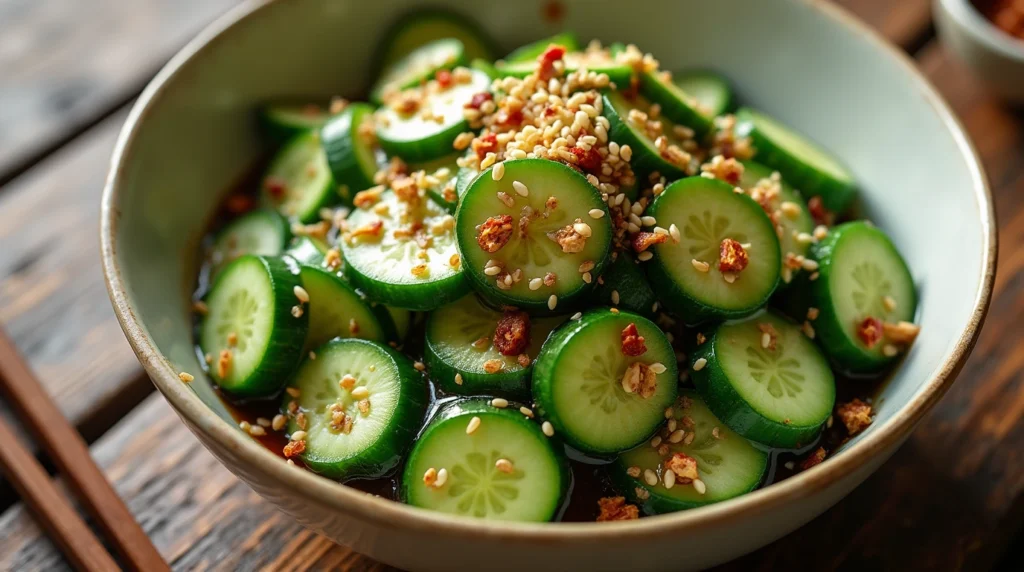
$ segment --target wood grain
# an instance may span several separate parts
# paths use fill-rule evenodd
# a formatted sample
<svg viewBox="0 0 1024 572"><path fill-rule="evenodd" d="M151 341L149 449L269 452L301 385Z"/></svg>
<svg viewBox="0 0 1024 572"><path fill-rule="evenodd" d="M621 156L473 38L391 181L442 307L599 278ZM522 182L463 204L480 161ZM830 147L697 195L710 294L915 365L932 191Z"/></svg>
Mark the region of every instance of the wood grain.
<svg viewBox="0 0 1024 572"><path fill-rule="evenodd" d="M135 96L164 62L202 27L240 0L45 0L6 0L0 3L0 184L43 152L67 139Z"/></svg>

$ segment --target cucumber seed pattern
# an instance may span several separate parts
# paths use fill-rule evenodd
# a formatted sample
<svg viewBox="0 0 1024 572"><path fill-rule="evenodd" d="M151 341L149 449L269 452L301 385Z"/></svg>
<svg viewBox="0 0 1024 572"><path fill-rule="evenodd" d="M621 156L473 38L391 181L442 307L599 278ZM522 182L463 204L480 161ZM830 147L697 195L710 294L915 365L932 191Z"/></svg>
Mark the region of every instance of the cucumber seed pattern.
<svg viewBox="0 0 1024 572"><path fill-rule="evenodd" d="M479 452L473 452L466 455L465 462L456 464L448 470L452 477L447 492L448 496L459 499L455 507L460 514L482 517L503 514L507 509L507 503L515 501L519 496L518 482L524 478L523 472L513 466L511 472L505 472L496 466L498 460L504 458L499 451L491 451L489 456Z"/></svg>
<svg viewBox="0 0 1024 572"><path fill-rule="evenodd" d="M623 359L615 346L609 345L603 354L597 354L587 368L582 371L581 376L585 382L581 385L582 391L588 396L590 404L598 407L604 412L610 414L615 412L619 404L626 402L627 394L622 388L620 371Z"/></svg>
<svg viewBox="0 0 1024 572"><path fill-rule="evenodd" d="M728 233L730 222L728 218L721 216L712 217L711 211L704 211L702 216L690 215L683 230L683 234L689 241L688 252L696 259L705 261L718 260L721 239L728 238L740 243L747 243L746 234L741 232Z"/></svg>
<svg viewBox="0 0 1024 572"><path fill-rule="evenodd" d="M228 309L227 320L220 322L216 328L218 339L226 340L234 333L234 345L239 352L245 352L248 342L252 335L255 318L259 314L260 306L258 301L246 290L239 290L231 295L228 301Z"/></svg>
<svg viewBox="0 0 1024 572"><path fill-rule="evenodd" d="M884 316L889 313L883 301L884 298L892 293L892 284L885 276L882 270L875 264L869 261L865 261L855 266L851 272L851 276L857 287L852 296L855 305L862 316L872 316L877 317Z"/></svg>
<svg viewBox="0 0 1024 572"><path fill-rule="evenodd" d="M805 376L799 372L800 364L797 359L785 357L785 347L779 342L774 352L762 348L746 347L746 353L749 358L747 364L752 379L765 386L769 394L776 398L789 397L795 397L802 392Z"/></svg>

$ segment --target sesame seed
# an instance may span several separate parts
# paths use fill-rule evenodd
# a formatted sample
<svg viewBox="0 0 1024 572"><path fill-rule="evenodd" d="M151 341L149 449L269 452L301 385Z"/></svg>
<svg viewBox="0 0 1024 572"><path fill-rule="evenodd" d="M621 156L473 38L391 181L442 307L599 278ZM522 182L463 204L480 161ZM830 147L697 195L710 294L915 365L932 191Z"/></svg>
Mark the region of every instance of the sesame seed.
<svg viewBox="0 0 1024 572"><path fill-rule="evenodd" d="M573 224L573 228L577 233L586 238L592 237L592 229L587 223L579 222Z"/></svg>
<svg viewBox="0 0 1024 572"><path fill-rule="evenodd" d="M666 366L659 362L657 362L650 365L649 367L655 374L659 374L663 373L667 370Z"/></svg>
<svg viewBox="0 0 1024 572"><path fill-rule="evenodd" d="M809 276L809 280L814 281L818 279L819 275L819 273L818 272L814 272Z"/></svg>
<svg viewBox="0 0 1024 572"><path fill-rule="evenodd" d="M830 429L833 425L834 421L834 419L832 415L830 415L827 420L826 423L826 428Z"/></svg>
<svg viewBox="0 0 1024 572"><path fill-rule="evenodd" d="M678 243L680 242L681 238L680 232L676 224L672 223L669 228L669 232L673 242Z"/></svg>
<svg viewBox="0 0 1024 572"><path fill-rule="evenodd" d="M266 431L264 427L258 425L256 426L251 426L248 433L252 436L257 437L266 436Z"/></svg>
<svg viewBox="0 0 1024 572"><path fill-rule="evenodd" d="M883 304L887 311L891 312L897 309L897 303L893 297L887 295L882 298Z"/></svg>
<svg viewBox="0 0 1024 572"><path fill-rule="evenodd" d="M182 382L187 383L194 381L194 376L186 372L182 371L177 375Z"/></svg>
<svg viewBox="0 0 1024 572"><path fill-rule="evenodd" d="M292 307L291 311L291 315L296 318L300 318L303 314L303 310L301 306L297 305Z"/></svg>
<svg viewBox="0 0 1024 572"><path fill-rule="evenodd" d="M590 217L594 219L602 219L605 215L605 211L601 209L595 208L589 211Z"/></svg>
<svg viewBox="0 0 1024 572"><path fill-rule="evenodd" d="M813 234L814 238L818 240L823 240L827 236L828 232L828 228L824 225L819 225L814 228Z"/></svg>
<svg viewBox="0 0 1024 572"><path fill-rule="evenodd" d="M569 318L572 320L577 320L581 319L582 315L582 313L580 312L576 312Z"/></svg>
<svg viewBox="0 0 1024 572"><path fill-rule="evenodd" d="M308 292L300 285L297 285L293 287L293 292L296 298L302 303L308 303L310 299Z"/></svg>
<svg viewBox="0 0 1024 572"><path fill-rule="evenodd" d="M619 151L619 155L622 159L626 161L630 161L632 154L632 148L628 145L621 146Z"/></svg>
<svg viewBox="0 0 1024 572"><path fill-rule="evenodd" d="M662 443L662 439L661 437L656 435L655 437L651 439L650 443L651 447L656 448Z"/></svg>
<svg viewBox="0 0 1024 572"><path fill-rule="evenodd" d="M674 409L671 407L667 407L664 411L664 417L667 419L672 419L674 415Z"/></svg>
<svg viewBox="0 0 1024 572"><path fill-rule="evenodd" d="M801 265L804 270L811 272L818 270L819 266L818 262L814 260L805 258L805 259L801 261Z"/></svg>
<svg viewBox="0 0 1024 572"><path fill-rule="evenodd" d="M645 262L651 260L654 256L653 252L647 250L638 254L637 257L641 262Z"/></svg>
<svg viewBox="0 0 1024 572"><path fill-rule="evenodd" d="M557 295L553 294L549 297L547 305L549 309L553 311L556 308L557 304Z"/></svg>
<svg viewBox="0 0 1024 572"><path fill-rule="evenodd" d="M793 202L789 201L782 202L780 207L784 215L788 218L792 219L796 219L801 213L801 209L799 205Z"/></svg>
<svg viewBox="0 0 1024 572"><path fill-rule="evenodd" d="M510 404L507 400L503 398L494 398L491 402L491 406L498 408L505 408Z"/></svg>
<svg viewBox="0 0 1024 572"><path fill-rule="evenodd" d="M669 235L669 231L668 230L664 228L659 226L655 226L653 230L654 234L665 235Z"/></svg>
<svg viewBox="0 0 1024 572"><path fill-rule="evenodd" d="M703 273L707 273L710 269L710 265L706 262L695 259L692 259L691 262L692 266L698 271Z"/></svg>
<svg viewBox="0 0 1024 572"><path fill-rule="evenodd" d="M501 273L504 270L499 266L489 266L484 269L484 274L488 276L495 276Z"/></svg>
<svg viewBox="0 0 1024 572"><path fill-rule="evenodd" d="M425 364L419 361L415 361L417 362L414 362L414 368L419 371L421 372L425 370L426 369Z"/></svg>
<svg viewBox="0 0 1024 572"><path fill-rule="evenodd" d="M809 244L814 242L814 237L807 233L801 232L795 234L795 238L798 243L803 244Z"/></svg>
<svg viewBox="0 0 1024 572"><path fill-rule="evenodd" d="M722 275L723 280L728 283L731 284L735 282L737 277L735 273L729 272L723 272Z"/></svg>
<svg viewBox="0 0 1024 572"><path fill-rule="evenodd" d="M339 386L343 389L351 391L354 386L356 382L356 378L350 374L345 374L339 381Z"/></svg>
<svg viewBox="0 0 1024 572"><path fill-rule="evenodd" d="M290 438L293 441L302 441L306 439L307 435L306 431L300 430L293 433Z"/></svg>
<svg viewBox="0 0 1024 572"><path fill-rule="evenodd" d="M650 469L646 469L644 472L644 479L646 483L650 486L655 486L658 481L657 476L654 471Z"/></svg>
<svg viewBox="0 0 1024 572"><path fill-rule="evenodd" d="M694 479L692 485L693 483L694 488L698 494L704 495L706 492L706 486L704 482L700 479Z"/></svg>
<svg viewBox="0 0 1024 572"><path fill-rule="evenodd" d="M422 478L423 482L427 486L433 486L436 481L437 477L437 471L434 467L429 467L425 472Z"/></svg>
<svg viewBox="0 0 1024 572"><path fill-rule="evenodd" d="M771 343L771 335L767 332L763 332L761 339L761 347L764 349L768 349Z"/></svg>
<svg viewBox="0 0 1024 572"><path fill-rule="evenodd" d="M698 358L694 363L692 369L695 371L700 371L706 366L707 362L707 358Z"/></svg>
<svg viewBox="0 0 1024 572"><path fill-rule="evenodd" d="M802 327L803 332L808 338L813 339L815 338L815 331L813 327L809 321L804 321Z"/></svg>
<svg viewBox="0 0 1024 572"><path fill-rule="evenodd" d="M664 485L666 489L671 489L675 485L676 477L675 473L669 469L664 472L663 479Z"/></svg>
<svg viewBox="0 0 1024 572"><path fill-rule="evenodd" d="M440 488L444 486L447 481L448 476L448 472L446 468L441 468L437 473L437 477L435 482L433 486L436 488Z"/></svg>
<svg viewBox="0 0 1024 572"><path fill-rule="evenodd" d="M473 416L466 428L466 434L471 435L479 428L481 424L481 419L477 416Z"/></svg>
<svg viewBox="0 0 1024 572"><path fill-rule="evenodd" d="M244 421L239 422L239 428L243 431L248 432L251 427L250 423L247 421L242 420Z"/></svg>
<svg viewBox="0 0 1024 572"><path fill-rule="evenodd" d="M679 443L684 439L685 435L685 431L682 429L677 429L670 434L668 438L669 442L674 444Z"/></svg>
<svg viewBox="0 0 1024 572"><path fill-rule="evenodd" d="M271 423L271 427L276 431L282 430L287 420L285 416L281 414L276 414Z"/></svg>
<svg viewBox="0 0 1024 572"><path fill-rule="evenodd" d="M620 298L619 294L617 290L613 290L611 294L611 299L612 303L616 305L620 303Z"/></svg>
<svg viewBox="0 0 1024 572"><path fill-rule="evenodd" d="M542 425L542 430L545 435L549 437L554 436L554 429L551 423L546 420Z"/></svg>
<svg viewBox="0 0 1024 572"><path fill-rule="evenodd" d="M807 320L814 320L818 317L820 312L818 308L814 307L809 307L807 311Z"/></svg>
<svg viewBox="0 0 1024 572"><path fill-rule="evenodd" d="M519 410L521 414L529 418L533 418L534 417L534 413L530 408L523 406L521 406Z"/></svg>
<svg viewBox="0 0 1024 572"><path fill-rule="evenodd" d="M885 344L882 349L883 353L886 357L895 357L898 353L898 349L895 345L891 344Z"/></svg>
<svg viewBox="0 0 1024 572"><path fill-rule="evenodd" d="M271 422L270 420L263 417L258 417L257 420L257 424L262 427L269 427L271 426Z"/></svg>
<svg viewBox="0 0 1024 572"><path fill-rule="evenodd" d="M641 219L643 226L651 227L657 224L655 217L649 216L643 216Z"/></svg>
<svg viewBox="0 0 1024 572"><path fill-rule="evenodd" d="M592 276L590 272L585 272L582 274L582 278L585 283L590 284L592 281Z"/></svg>
<svg viewBox="0 0 1024 572"><path fill-rule="evenodd" d="M687 434L685 439L684 440L684 445L690 445L693 441L695 437L695 433L692 432Z"/></svg>
<svg viewBox="0 0 1024 572"><path fill-rule="evenodd" d="M356 400L366 399L369 395L369 390L365 386L361 386L355 388L351 390L351 397Z"/></svg>
<svg viewBox="0 0 1024 572"><path fill-rule="evenodd" d="M492 179L495 181L500 181L504 175L505 171L505 167L502 161L494 165L491 171Z"/></svg>
<svg viewBox="0 0 1024 572"><path fill-rule="evenodd" d="M513 473L514 469L513 463L507 459L501 458L495 462L495 467L500 471L504 473L509 474Z"/></svg>
<svg viewBox="0 0 1024 572"><path fill-rule="evenodd" d="M456 373L455 376L454 380L456 384L461 386L463 383L463 378L460 373Z"/></svg>
<svg viewBox="0 0 1024 572"><path fill-rule="evenodd" d="M529 195L529 190L526 185L519 181L513 181L513 188L518 195L525 197Z"/></svg>
<svg viewBox="0 0 1024 572"><path fill-rule="evenodd" d="M534 291L540 289L543 284L542 278L534 278L529 281L529 289Z"/></svg>

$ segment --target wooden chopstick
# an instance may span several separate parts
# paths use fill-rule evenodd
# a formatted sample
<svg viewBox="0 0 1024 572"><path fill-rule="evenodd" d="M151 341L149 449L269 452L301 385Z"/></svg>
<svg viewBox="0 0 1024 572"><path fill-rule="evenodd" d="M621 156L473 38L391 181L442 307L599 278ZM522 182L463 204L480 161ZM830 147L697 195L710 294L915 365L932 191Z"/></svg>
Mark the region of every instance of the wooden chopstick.
<svg viewBox="0 0 1024 572"><path fill-rule="evenodd" d="M88 446L59 410L35 377L13 344L0 327L0 382L13 408L36 439L54 462L62 476L88 513L93 517L124 564L130 568L147 572L169 570L161 556L90 456Z"/></svg>
<svg viewBox="0 0 1024 572"><path fill-rule="evenodd" d="M119 568L88 527L59 491L47 473L31 453L17 441L17 437L10 427L0 418L0 468L25 502L35 514L39 523L73 566L78 570L97 571L115 571Z"/></svg>

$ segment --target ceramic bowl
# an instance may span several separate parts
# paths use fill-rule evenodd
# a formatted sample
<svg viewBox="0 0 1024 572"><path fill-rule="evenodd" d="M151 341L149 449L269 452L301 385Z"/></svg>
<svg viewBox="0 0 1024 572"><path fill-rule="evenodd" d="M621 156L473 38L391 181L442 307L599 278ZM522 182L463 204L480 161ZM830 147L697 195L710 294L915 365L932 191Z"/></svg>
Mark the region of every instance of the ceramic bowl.
<svg viewBox="0 0 1024 572"><path fill-rule="evenodd" d="M856 21L825 2L798 0L635 0L626 14L619 0L565 1L563 25L586 38L638 41L670 70L698 66L718 68L734 81L740 97L822 142L848 164L858 179L867 216L889 232L906 257L920 289L920 337L879 398L875 423L823 465L746 496L705 508L629 522L532 524L486 522L434 513L373 497L290 466L239 430L203 375L187 386L176 377L179 371L202 372L193 349L189 296L197 265L198 243L220 200L265 148L253 120L253 109L268 98L292 94L357 95L368 87L371 53L385 27L413 3L312 0L249 0L201 33L158 74L135 105L117 143L102 205L102 258L113 306L131 344L154 383L197 437L236 475L298 522L336 541L389 564L416 570L487 569L584 570L698 568L724 561L769 543L819 515L858 485L897 449L920 419L948 388L972 348L987 307L994 274L996 239L992 202L976 153L948 107L908 60ZM443 3L475 17L506 49L560 29L541 18L546 0L493 3L453 0Z"/></svg>
<svg viewBox="0 0 1024 572"><path fill-rule="evenodd" d="M967 0L933 0L936 28L941 39L986 85L994 94L1014 103L1024 104L1024 40L1014 38L991 23Z"/></svg>

